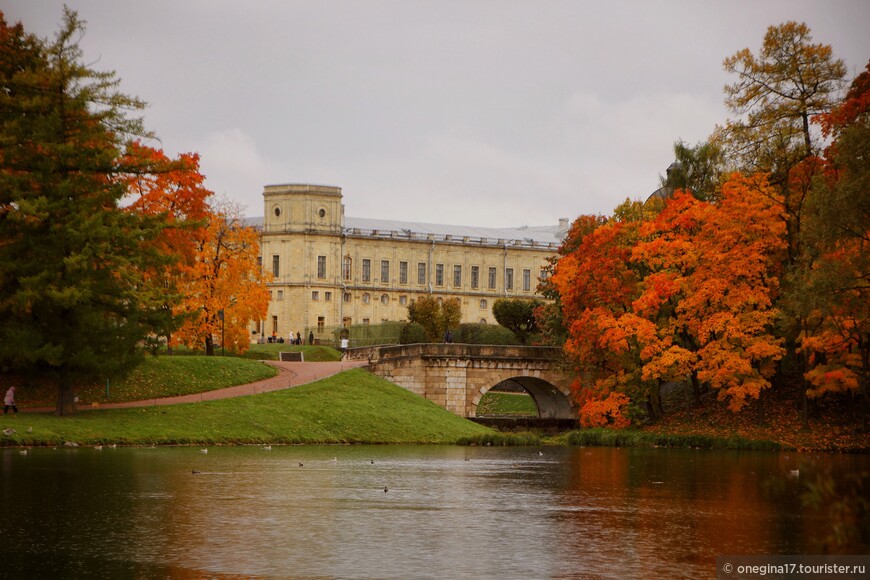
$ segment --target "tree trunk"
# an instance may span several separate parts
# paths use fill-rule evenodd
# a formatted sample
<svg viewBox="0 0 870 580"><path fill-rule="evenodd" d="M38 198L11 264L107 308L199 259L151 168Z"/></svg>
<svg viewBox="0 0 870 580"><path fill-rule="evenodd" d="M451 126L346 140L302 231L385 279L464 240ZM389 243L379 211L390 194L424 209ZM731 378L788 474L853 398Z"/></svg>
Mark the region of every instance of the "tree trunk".
<svg viewBox="0 0 870 580"><path fill-rule="evenodd" d="M701 398L701 389L699 379L698 381L697 371L693 370L690 376L691 380L694 403L696 407L700 407L702 405Z"/></svg>
<svg viewBox="0 0 870 580"><path fill-rule="evenodd" d="M809 398L805 387L802 391L802 421L803 425L802 427L804 431L810 431L809 422Z"/></svg>
<svg viewBox="0 0 870 580"><path fill-rule="evenodd" d="M664 414L662 402L661 390L662 386L662 382L658 380L657 387L653 390L653 394L652 401L654 410L658 418L663 418Z"/></svg>
<svg viewBox="0 0 870 580"><path fill-rule="evenodd" d="M206 356L214 356L215 352L215 348L213 339L210 335L207 336L205 341L206 351Z"/></svg>
<svg viewBox="0 0 870 580"><path fill-rule="evenodd" d="M66 370L62 370L59 378L58 387L58 396L55 413L56 416L73 415L76 410L71 378Z"/></svg>
<svg viewBox="0 0 870 580"><path fill-rule="evenodd" d="M760 390L758 398L756 408L757 413L756 418L756 424L760 426L765 424L765 411L763 397L764 399L765 390Z"/></svg>

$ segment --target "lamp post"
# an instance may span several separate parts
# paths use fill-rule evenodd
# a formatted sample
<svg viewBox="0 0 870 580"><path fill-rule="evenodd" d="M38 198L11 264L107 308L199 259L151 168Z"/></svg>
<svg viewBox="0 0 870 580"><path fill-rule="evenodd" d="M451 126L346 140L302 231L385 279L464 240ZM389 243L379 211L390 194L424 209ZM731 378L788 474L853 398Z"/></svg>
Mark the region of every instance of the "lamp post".
<svg viewBox="0 0 870 580"><path fill-rule="evenodd" d="M219 318L221 322L221 344L222 358L224 355L224 311L222 308L218 313Z"/></svg>

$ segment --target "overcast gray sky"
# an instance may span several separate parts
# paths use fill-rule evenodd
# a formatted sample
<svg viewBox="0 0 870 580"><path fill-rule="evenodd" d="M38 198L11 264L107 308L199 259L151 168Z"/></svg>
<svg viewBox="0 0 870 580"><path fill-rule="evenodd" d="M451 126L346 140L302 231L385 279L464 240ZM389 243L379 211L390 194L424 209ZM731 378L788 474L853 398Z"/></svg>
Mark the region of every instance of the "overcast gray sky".
<svg viewBox="0 0 870 580"><path fill-rule="evenodd" d="M722 70L722 59L747 46L757 54L767 27L790 20L807 22L816 42L830 44L847 65L852 79L870 59L870 3L866 0L583 1L537 0L389 0L299 1L67 0L88 26L80 46L97 69L117 71L123 91L150 103L144 117L168 154L196 150L210 189L244 205L247 216L263 215L261 190L265 184L304 183L342 186L347 215L462 225L494 226L545 225L586 213L608 213L626 198L641 199L658 187L658 177L673 160L672 145L678 138L694 145L726 120L722 87L733 80ZM52 38L61 20L63 1L4 0L0 6L9 22L22 21L27 31Z"/></svg>

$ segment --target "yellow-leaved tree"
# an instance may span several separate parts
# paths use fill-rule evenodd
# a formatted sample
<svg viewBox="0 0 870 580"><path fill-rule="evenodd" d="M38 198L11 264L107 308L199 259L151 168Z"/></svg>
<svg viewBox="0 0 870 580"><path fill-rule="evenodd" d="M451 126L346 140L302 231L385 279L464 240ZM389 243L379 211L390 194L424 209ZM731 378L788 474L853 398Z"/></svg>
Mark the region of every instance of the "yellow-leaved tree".
<svg viewBox="0 0 870 580"><path fill-rule="evenodd" d="M180 343L192 348L204 347L208 356L214 356L216 344L236 353L245 352L250 346L249 321L264 319L268 307L269 295L267 285L270 275L263 271L259 262L259 235L255 229L244 224L237 207L224 203L209 216L208 225L197 232L195 263L183 285L185 297L179 309L185 316L185 321L173 337L173 344Z"/></svg>

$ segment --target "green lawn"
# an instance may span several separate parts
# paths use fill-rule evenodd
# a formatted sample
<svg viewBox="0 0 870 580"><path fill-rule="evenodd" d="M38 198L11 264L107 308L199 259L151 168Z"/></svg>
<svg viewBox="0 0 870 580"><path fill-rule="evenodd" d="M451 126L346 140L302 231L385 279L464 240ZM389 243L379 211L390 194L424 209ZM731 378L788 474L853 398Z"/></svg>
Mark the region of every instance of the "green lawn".
<svg viewBox="0 0 870 580"><path fill-rule="evenodd" d="M526 393L517 393L489 391L482 397L477 410L477 416L489 415L504 416L538 416L538 409L532 397Z"/></svg>
<svg viewBox="0 0 870 580"><path fill-rule="evenodd" d="M108 388L109 397L106 396L106 383L78 386L75 391L82 404L131 401L192 394L253 382L273 376L277 373L276 368L257 361L230 357L180 356L159 356L146 358L145 362L124 379L109 383ZM17 387L16 400L20 408L30 407L52 406L57 402L56 384L47 380L8 378L4 383L14 380Z"/></svg>
<svg viewBox="0 0 870 580"><path fill-rule="evenodd" d="M287 343L266 343L262 344L252 344L248 351L240 355L225 351L225 357L236 357L259 360L279 360L279 352L303 352L304 360L308 362L326 362L337 361L341 359L341 352L329 346L291 345ZM204 355L204 352L196 350L192 351L181 346L174 351L179 355ZM221 356L220 348L216 348L216 355Z"/></svg>
<svg viewBox="0 0 870 580"><path fill-rule="evenodd" d="M156 444L185 444L208 445L222 444L371 443L453 443L462 438L480 437L493 431L451 413L432 403L361 369L354 369L307 385L271 393L191 404L129 409L80 410L76 415L58 418L49 413L21 413L0 418L0 443L7 445L62 445L69 440L82 445L107 444L147 445ZM2 430L9 427L17 431L11 436L2 435Z"/></svg>
<svg viewBox="0 0 870 580"><path fill-rule="evenodd" d="M341 352L329 346L321 346L293 345L277 343L256 344L251 345L250 349L243 356L246 358L254 358L262 360L279 360L279 352L302 352L305 362L329 362L341 360Z"/></svg>

